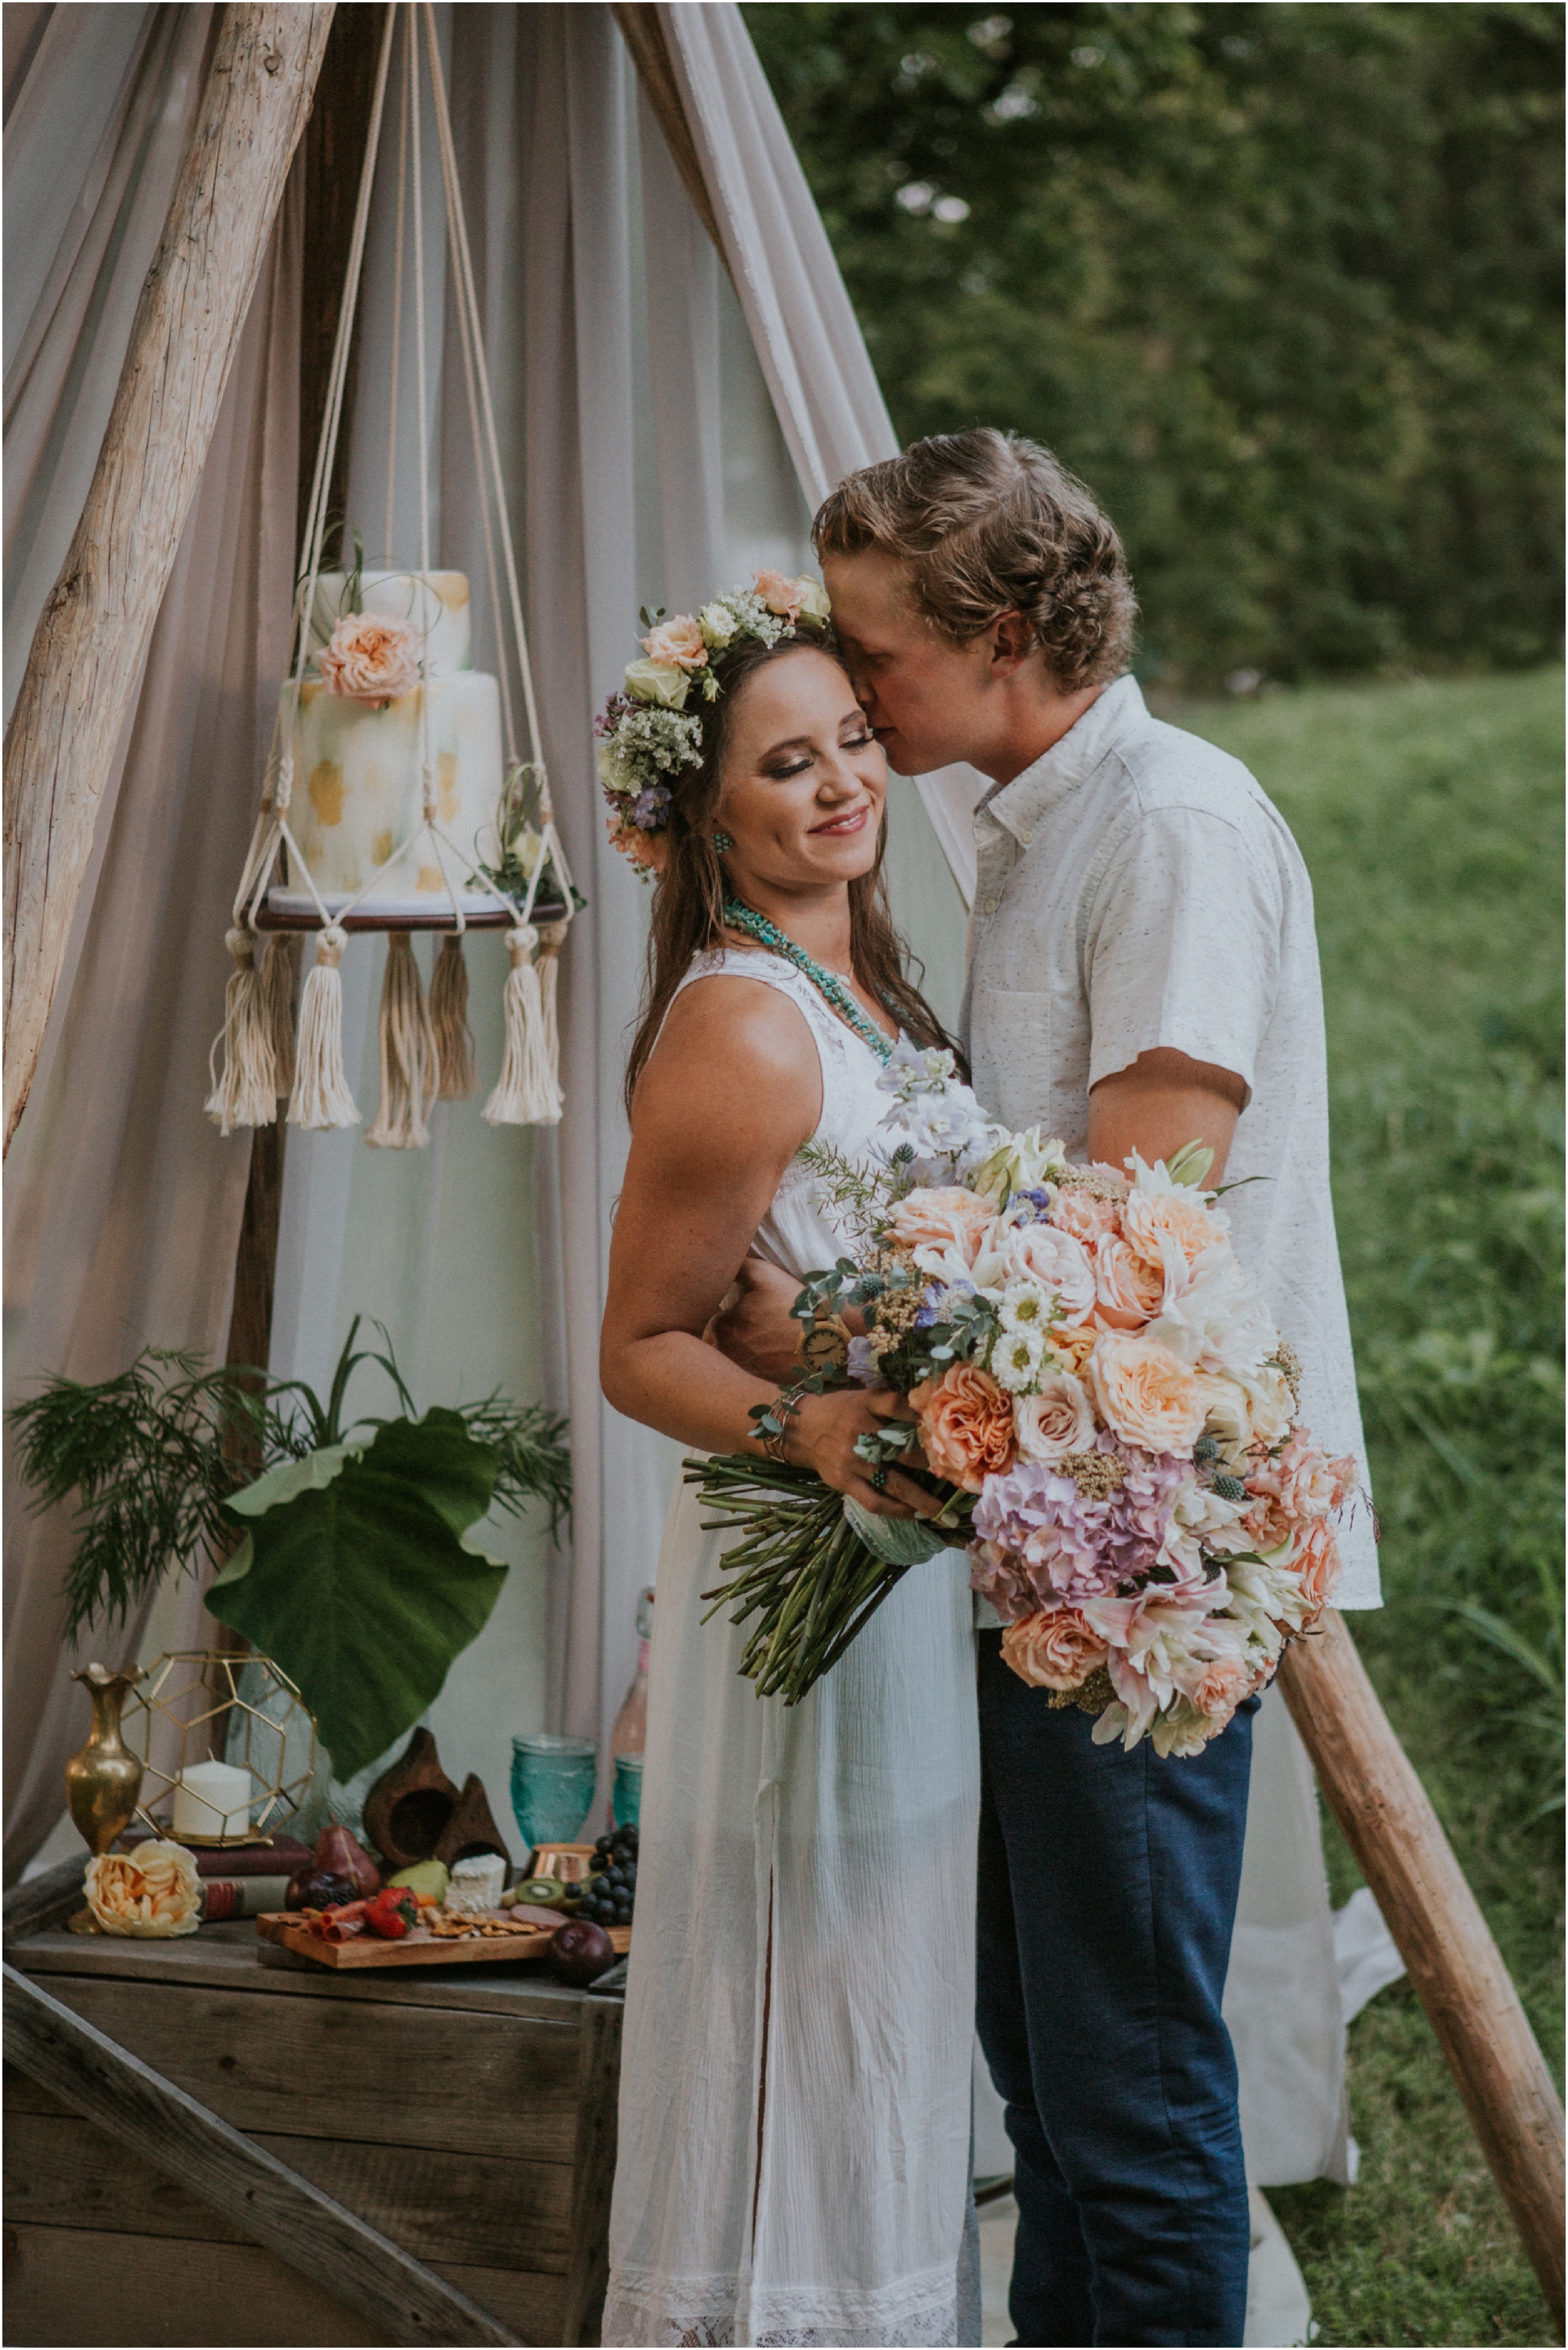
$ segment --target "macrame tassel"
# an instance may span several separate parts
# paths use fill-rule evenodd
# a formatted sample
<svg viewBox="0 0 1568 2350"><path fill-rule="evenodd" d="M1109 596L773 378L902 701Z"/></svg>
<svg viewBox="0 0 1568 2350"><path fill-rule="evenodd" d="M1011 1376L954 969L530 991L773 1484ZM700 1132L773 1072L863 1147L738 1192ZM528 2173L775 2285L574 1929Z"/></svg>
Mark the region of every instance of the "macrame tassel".
<svg viewBox="0 0 1568 2350"><path fill-rule="evenodd" d="M342 1048L342 995L339 965L348 937L337 924L329 924L319 934L316 961L304 982L294 1087L287 1115L289 1124L310 1129L344 1128L361 1122L344 1074Z"/></svg>
<svg viewBox="0 0 1568 2350"><path fill-rule="evenodd" d="M478 1081L472 1035L467 1017L469 982L462 937L455 931L445 936L432 977L430 997L430 1010L440 1070L439 1098L445 1100L464 1100L476 1090Z"/></svg>
<svg viewBox="0 0 1568 2350"><path fill-rule="evenodd" d="M562 1115L562 1097L550 1067L540 974L532 958L539 935L531 924L506 932L511 966L504 994L505 1043L501 1077L482 1114L490 1124L555 1124Z"/></svg>
<svg viewBox="0 0 1568 2350"><path fill-rule="evenodd" d="M251 931L238 927L229 930L225 941L235 966L226 984L224 1024L220 1040L213 1040L213 1059L222 1041L225 1064L221 1079L216 1076L204 1108L225 1139L237 1126L253 1128L271 1123L275 1117L275 1061L270 1024L254 962L254 936Z"/></svg>
<svg viewBox="0 0 1568 2350"><path fill-rule="evenodd" d="M276 1097L286 1098L292 1092L295 1075L295 1018L296 962L293 939L275 932L268 941L263 956L259 982L264 1014L271 1040L275 1069L275 1087Z"/></svg>
<svg viewBox="0 0 1568 2350"><path fill-rule="evenodd" d="M380 1003L379 1035L381 1094L375 1122L364 1139L373 1148L420 1149L429 1143L426 1107L438 1097L440 1067L434 1034L408 932L396 932L390 935Z"/></svg>
<svg viewBox="0 0 1568 2350"><path fill-rule="evenodd" d="M558 1015L559 957L570 926L566 920L543 924L540 931L542 945L538 967L544 1021L545 1045L548 1082L559 1105L564 1103L560 1087L560 1043Z"/></svg>

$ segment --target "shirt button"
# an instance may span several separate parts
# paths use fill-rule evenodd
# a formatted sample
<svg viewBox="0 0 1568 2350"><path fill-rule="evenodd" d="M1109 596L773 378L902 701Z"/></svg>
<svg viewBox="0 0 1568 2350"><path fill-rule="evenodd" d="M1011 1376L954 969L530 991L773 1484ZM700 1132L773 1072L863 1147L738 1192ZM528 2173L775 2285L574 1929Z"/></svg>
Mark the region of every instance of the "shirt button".
<svg viewBox="0 0 1568 2350"><path fill-rule="evenodd" d="M1032 827L1025 827L1021 830L1020 837L1023 843L1026 846L1032 843L1033 834Z"/></svg>
<svg viewBox="0 0 1568 2350"><path fill-rule="evenodd" d="M988 897L983 902L982 910L985 915L990 916L995 913L998 901L995 897Z"/></svg>

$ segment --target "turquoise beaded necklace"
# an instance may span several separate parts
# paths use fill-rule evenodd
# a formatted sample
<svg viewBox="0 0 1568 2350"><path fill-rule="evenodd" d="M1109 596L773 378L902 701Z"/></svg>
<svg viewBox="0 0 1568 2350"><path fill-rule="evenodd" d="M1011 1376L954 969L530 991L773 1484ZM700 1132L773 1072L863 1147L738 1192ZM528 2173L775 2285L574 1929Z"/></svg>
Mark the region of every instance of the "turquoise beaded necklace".
<svg viewBox="0 0 1568 2350"><path fill-rule="evenodd" d="M769 920L732 898L725 898L722 909L725 922L753 936L761 944L788 960L807 978L829 1005L885 1065L891 1056L892 1043L865 1014L842 979L823 968Z"/></svg>

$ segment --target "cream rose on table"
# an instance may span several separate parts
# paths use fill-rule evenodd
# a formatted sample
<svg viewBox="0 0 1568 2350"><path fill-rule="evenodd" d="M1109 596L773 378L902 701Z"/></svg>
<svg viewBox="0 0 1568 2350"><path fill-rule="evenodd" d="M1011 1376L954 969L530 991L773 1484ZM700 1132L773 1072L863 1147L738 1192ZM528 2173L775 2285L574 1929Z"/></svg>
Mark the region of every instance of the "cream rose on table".
<svg viewBox="0 0 1568 2350"><path fill-rule="evenodd" d="M194 1857L183 1846L168 1841L149 1840L128 1854L111 1853L97 1856L88 1863L85 1877L86 1897L95 1922L104 1933L148 1939L174 1938L194 1932L200 1922L200 1887Z"/></svg>
<svg viewBox="0 0 1568 2350"><path fill-rule="evenodd" d="M369 615L348 615L338 620L317 659L323 682L329 694L378 705L412 691L420 682L422 634L413 624Z"/></svg>

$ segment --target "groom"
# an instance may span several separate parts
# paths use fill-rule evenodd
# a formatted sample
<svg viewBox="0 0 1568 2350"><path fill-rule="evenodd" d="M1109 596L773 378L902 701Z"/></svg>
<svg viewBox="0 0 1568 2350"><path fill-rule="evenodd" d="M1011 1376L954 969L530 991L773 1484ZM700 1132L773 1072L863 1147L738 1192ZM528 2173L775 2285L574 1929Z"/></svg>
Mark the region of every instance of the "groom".
<svg viewBox="0 0 1568 2350"><path fill-rule="evenodd" d="M859 699L894 770L909 775L966 761L992 780L974 816L978 866L964 1027L975 1087L986 1110L1014 1129L1038 1123L1076 1159L1155 1161L1199 1138L1214 1150L1237 1249L1303 1361L1304 1416L1329 1451L1363 1453L1329 1191L1324 1046L1310 882L1287 827L1244 767L1205 743L1150 718L1128 670L1136 607L1117 535L1084 487L1035 443L984 430L926 441L841 483L815 517L815 541ZM1010 2310L1021 2345L1241 2344L1250 2230L1232 2051L1220 2012L1240 1880L1255 1698L1199 1757L1161 1762L1150 1746L1094 1745L1086 1714L1056 1708L1002 1663L1000 1629L982 1604L979 1672L982 1772L978 1939L980 2037L1008 2116L1019 2217ZM720 1342L762 1368L781 1350L775 1282L754 1265ZM1369 1529L1345 1539L1345 1598L1376 1604Z"/></svg>

